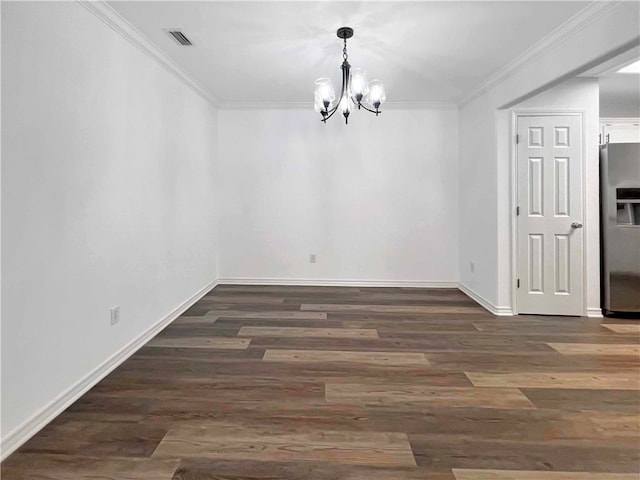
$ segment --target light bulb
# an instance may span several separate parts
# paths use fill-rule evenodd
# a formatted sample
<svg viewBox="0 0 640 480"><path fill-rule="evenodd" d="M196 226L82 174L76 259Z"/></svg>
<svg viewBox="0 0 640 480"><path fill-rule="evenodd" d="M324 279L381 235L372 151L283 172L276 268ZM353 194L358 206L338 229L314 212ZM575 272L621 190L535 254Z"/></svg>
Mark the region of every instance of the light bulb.
<svg viewBox="0 0 640 480"><path fill-rule="evenodd" d="M315 111L319 113L323 111L326 111L322 98L319 92L316 90L314 97L314 107Z"/></svg>
<svg viewBox="0 0 640 480"><path fill-rule="evenodd" d="M352 107L351 100L349 95L345 95L342 99L340 103L340 107L343 114L345 113L348 114L351 112Z"/></svg>
<svg viewBox="0 0 640 480"><path fill-rule="evenodd" d="M369 97L369 101L374 108L378 109L386 100L386 95L385 91L384 86L380 80L373 80L370 85Z"/></svg>
<svg viewBox="0 0 640 480"><path fill-rule="evenodd" d="M316 102L320 103L324 110L328 110L335 99L335 93L330 81L328 78L321 78L315 81L316 88L315 92Z"/></svg>
<svg viewBox="0 0 640 480"><path fill-rule="evenodd" d="M365 70L361 68L354 68L351 72L350 86L353 98L358 103L368 94L369 90L369 86Z"/></svg>

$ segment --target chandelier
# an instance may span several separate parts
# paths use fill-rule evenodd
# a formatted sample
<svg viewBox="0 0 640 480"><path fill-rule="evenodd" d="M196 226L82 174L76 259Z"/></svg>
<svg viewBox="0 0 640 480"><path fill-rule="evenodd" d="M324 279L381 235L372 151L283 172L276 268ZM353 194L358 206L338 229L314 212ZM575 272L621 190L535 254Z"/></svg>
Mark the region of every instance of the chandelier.
<svg viewBox="0 0 640 480"><path fill-rule="evenodd" d="M378 116L380 112L380 106L387 100L383 84L380 80L374 80L369 83L364 69L355 67L352 71L348 62L347 45L347 39L352 37L354 32L351 27L342 27L337 30L337 36L344 40L342 71L342 86L339 98L336 102L336 94L329 78L321 78L315 81L315 110L321 114L324 123L340 109L345 119L345 124L348 124L348 118L353 108L363 109Z"/></svg>

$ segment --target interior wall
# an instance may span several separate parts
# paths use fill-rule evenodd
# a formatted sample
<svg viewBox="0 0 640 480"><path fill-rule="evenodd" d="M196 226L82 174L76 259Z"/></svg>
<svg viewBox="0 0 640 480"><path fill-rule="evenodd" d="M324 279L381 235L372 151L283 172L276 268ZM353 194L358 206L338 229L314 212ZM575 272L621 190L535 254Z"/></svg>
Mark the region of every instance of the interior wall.
<svg viewBox="0 0 640 480"><path fill-rule="evenodd" d="M458 230L458 168L457 109L388 110L376 118L365 112L354 112L347 126L339 114L323 126L320 116L306 110L220 110L220 203L225 205L220 217L220 272L222 278L237 280L329 282L343 281L436 283L457 283ZM310 264L310 254L317 254L317 263Z"/></svg>
<svg viewBox="0 0 640 480"><path fill-rule="evenodd" d="M640 75L636 74L614 73L600 77L600 116L606 118L636 118L640 117Z"/></svg>
<svg viewBox="0 0 640 480"><path fill-rule="evenodd" d="M586 282L584 294L587 308L598 309L600 302L600 275L599 224L599 86L597 78L573 78L522 102L514 106L512 110L563 111L577 111L584 112L584 149L585 161L583 171L585 192L584 217L581 221L584 225L584 245L586 257L585 271L586 275ZM511 122L511 110L505 112L501 120L510 126Z"/></svg>
<svg viewBox="0 0 640 480"><path fill-rule="evenodd" d="M497 164L489 157L496 148L496 136L494 122L488 102L488 98L481 98L464 107L460 112L459 124L460 148L459 202L460 208L459 243L460 247L459 262L460 267L459 278L463 286L490 304L497 305L497 284L496 280L498 259L497 217L495 213L498 209L497 188Z"/></svg>
<svg viewBox="0 0 640 480"><path fill-rule="evenodd" d="M637 45L640 38L639 18L640 6L637 2L602 3L597 15L591 18L571 35L565 36L513 71L499 83L487 88L483 93L464 104L460 109L460 283L472 290L488 304L506 313L510 311L512 306L511 237L512 208L511 201L511 146L513 141L510 130L503 125L501 109L508 108L583 72L609 58ZM475 271L470 268L471 262L476 266Z"/></svg>
<svg viewBox="0 0 640 480"><path fill-rule="evenodd" d="M2 2L2 118L11 120L2 123L2 445L54 401L217 277L214 184L217 114L212 105L76 2ZM120 322L110 326L110 308L120 305Z"/></svg>

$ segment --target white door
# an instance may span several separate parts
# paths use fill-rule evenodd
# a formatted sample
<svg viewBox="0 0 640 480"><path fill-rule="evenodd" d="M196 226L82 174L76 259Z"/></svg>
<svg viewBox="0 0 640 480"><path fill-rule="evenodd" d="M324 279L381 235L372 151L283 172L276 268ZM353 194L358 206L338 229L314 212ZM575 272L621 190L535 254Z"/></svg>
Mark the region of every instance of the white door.
<svg viewBox="0 0 640 480"><path fill-rule="evenodd" d="M583 315L583 246L582 163L582 126L581 115L562 115L518 116L517 121L517 267L517 309L520 314Z"/></svg>

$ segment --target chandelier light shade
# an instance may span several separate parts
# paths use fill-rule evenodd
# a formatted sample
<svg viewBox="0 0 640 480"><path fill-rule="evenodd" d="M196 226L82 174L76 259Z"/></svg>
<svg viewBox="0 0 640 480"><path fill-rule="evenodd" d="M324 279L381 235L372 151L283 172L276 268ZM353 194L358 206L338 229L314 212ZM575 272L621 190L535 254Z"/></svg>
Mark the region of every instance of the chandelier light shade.
<svg viewBox="0 0 640 480"><path fill-rule="evenodd" d="M386 96L384 86L380 80L373 80L369 88L370 88L368 100L371 105L377 110L386 100Z"/></svg>
<svg viewBox="0 0 640 480"><path fill-rule="evenodd" d="M320 112L327 109L333 103L335 99L335 93L332 85L330 79L326 78L321 78L316 80L315 103L316 111Z"/></svg>
<svg viewBox="0 0 640 480"><path fill-rule="evenodd" d="M381 113L380 108L386 100L386 96L384 86L381 81L376 79L369 83L365 69L359 68L352 69L348 62L347 45L347 39L353 36L353 29L349 27L342 27L337 30L337 36L344 41L343 54L343 62L341 66L342 74L342 85L339 97L336 101L336 95L330 79L323 77L315 81L315 88L314 109L322 115L322 122L326 123L339 109L345 118L345 123L348 124L348 119L354 107L373 113L377 116Z"/></svg>
<svg viewBox="0 0 640 480"><path fill-rule="evenodd" d="M364 97L368 94L369 90L369 86L365 70L361 68L354 68L351 72L351 78L350 83L352 95L356 102L361 102Z"/></svg>

